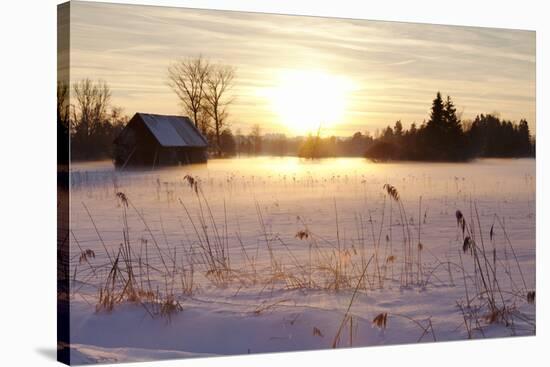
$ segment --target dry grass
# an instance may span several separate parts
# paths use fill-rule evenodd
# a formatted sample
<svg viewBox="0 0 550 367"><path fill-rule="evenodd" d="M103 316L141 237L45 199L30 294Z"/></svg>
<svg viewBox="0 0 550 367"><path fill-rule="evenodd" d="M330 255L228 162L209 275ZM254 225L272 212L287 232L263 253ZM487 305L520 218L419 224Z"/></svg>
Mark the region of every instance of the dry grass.
<svg viewBox="0 0 550 367"><path fill-rule="evenodd" d="M515 320L521 319L534 327L534 323L518 311L517 302L535 304L535 291L528 289L517 257L503 222L496 216L490 228L482 228L476 204L472 202L468 218L459 210L455 211L458 239L456 248L460 262L434 260L427 266L425 259L430 249L421 239L422 228L426 231L427 209L423 209L422 198L418 199L418 218L414 219L407 213L398 189L387 183L382 188L385 198L379 218L356 216L356 238L352 239L343 235L337 202L333 201L333 237L327 239L308 226L303 216L296 219L300 228L285 236L272 232L261 204L255 202L259 241L256 250L250 249L251 244L244 243L239 228L230 230L224 201L222 215L215 216L198 178L187 175L182 182L192 194L193 206L178 198L185 220L181 226L191 230L190 237L181 241L187 245L172 248L162 227L165 245L161 247L143 213L136 208L125 193L117 190L115 196L121 209L123 241L115 252L109 252L87 206L86 210L109 261L103 265L95 265L98 255L89 249L81 250L77 263L88 267L100 282L96 310L109 312L122 303L134 303L143 306L152 317L161 317L170 320L183 309L182 301L198 292L202 278L218 288L262 286L262 291L315 290L330 292L351 292L350 300L332 342L334 348L339 346L342 335L349 330L349 343L353 345L354 316L351 309L359 294L393 287L426 289L436 283L454 286L453 271L460 273L465 296L457 302L457 309L464 321L464 327L470 339L483 332L483 326L499 323L513 329ZM382 312L373 317L372 324L382 330L388 328L388 317L401 317L417 325L422 332L419 340L429 334L436 340L431 319L414 320L405 315ZM138 240L130 236L129 213L139 219L149 237ZM495 242L498 235L506 241L505 256L510 253L515 261L515 271L520 275L521 285L513 278L511 261L503 260ZM258 305L251 314L260 315L282 304L285 300ZM258 261L260 249L269 257L265 266ZM324 334L315 326L312 335L323 338ZM307 248L307 256L297 256L296 250ZM502 282L507 277L511 286L505 289ZM485 230L490 242L487 248L483 234ZM229 242L238 242L239 248ZM401 246L393 246L401 240ZM237 256L243 261L234 261Z"/></svg>
<svg viewBox="0 0 550 367"><path fill-rule="evenodd" d="M386 329L387 325L387 316L388 316L387 312L385 312L377 315L372 321L373 326L375 326L381 329Z"/></svg>

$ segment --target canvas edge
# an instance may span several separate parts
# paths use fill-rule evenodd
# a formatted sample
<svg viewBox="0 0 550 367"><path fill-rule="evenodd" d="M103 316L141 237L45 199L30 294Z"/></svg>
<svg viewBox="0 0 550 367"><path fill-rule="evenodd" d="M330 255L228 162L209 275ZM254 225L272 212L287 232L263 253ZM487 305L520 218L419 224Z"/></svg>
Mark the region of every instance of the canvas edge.
<svg viewBox="0 0 550 367"><path fill-rule="evenodd" d="M70 105L68 96L57 110L56 126L57 134L57 349L57 361L70 366L70 302L69 241L69 202L70 198L69 167L70 158L69 153L69 141L68 126L63 126L63 120L60 113L60 109L68 113ZM70 45L70 2L65 2L57 5L57 91L61 84L69 88L66 93L70 94Z"/></svg>

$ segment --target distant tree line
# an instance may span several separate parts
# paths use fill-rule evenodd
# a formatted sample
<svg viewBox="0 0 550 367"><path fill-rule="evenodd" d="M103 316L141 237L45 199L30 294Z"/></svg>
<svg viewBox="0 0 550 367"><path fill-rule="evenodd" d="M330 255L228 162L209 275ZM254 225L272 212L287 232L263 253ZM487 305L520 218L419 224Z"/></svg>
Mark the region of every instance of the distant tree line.
<svg viewBox="0 0 550 367"><path fill-rule="evenodd" d="M448 95L444 101L439 91L433 101L429 120L418 127L413 123L408 130L404 130L401 121L397 121L393 128L389 125L376 140L367 148L365 156L375 160L409 160L432 161L463 161L479 157L529 157L535 155L535 142L530 133L528 122L523 119L518 123L501 119L494 115L477 115L473 122L463 124L458 116L453 101Z"/></svg>
<svg viewBox="0 0 550 367"><path fill-rule="evenodd" d="M259 126L255 124L248 135L242 135L239 130L235 136L229 131L226 135L226 145L232 148L226 152L231 155L288 155L309 158L348 156L366 157L377 161L396 160L441 161L464 161L479 157L535 157L535 141L530 131L528 123L524 118L518 123L502 119L493 114L479 115L472 121L462 122L450 96L444 99L439 91L432 103L430 118L419 126L413 123L405 130L401 121L396 121L393 127L389 126L375 134L356 132L350 137L324 137L312 135L305 137L287 137L282 134L273 134L261 135Z"/></svg>
<svg viewBox="0 0 550 367"><path fill-rule="evenodd" d="M345 138L332 136L324 138L310 136L306 137L301 136L289 137L283 134L261 134L260 126L256 124L252 126L248 134L243 134L239 128L234 136L230 130L225 130L224 139L222 139L222 144L224 152L229 156L253 156L257 155L280 156L298 156L306 158L315 158L345 156L350 156L363 157L367 148L374 140L371 136L357 132L351 137Z"/></svg>
<svg viewBox="0 0 550 367"><path fill-rule="evenodd" d="M368 133L364 134L360 132L356 132L351 137L343 138L332 136L323 138L319 136L315 136L311 135L305 138L304 138L297 151L296 155L303 158L314 158L333 157L344 156L357 157L364 156L367 149L372 145L374 138Z"/></svg>

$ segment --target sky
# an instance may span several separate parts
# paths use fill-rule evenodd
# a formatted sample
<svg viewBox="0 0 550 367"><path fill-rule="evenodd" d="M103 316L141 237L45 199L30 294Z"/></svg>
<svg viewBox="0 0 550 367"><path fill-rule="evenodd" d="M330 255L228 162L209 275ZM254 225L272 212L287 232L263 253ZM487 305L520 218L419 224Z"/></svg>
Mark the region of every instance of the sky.
<svg viewBox="0 0 550 367"><path fill-rule="evenodd" d="M235 79L229 96L234 100L228 110L231 128L247 133L253 124L260 124L263 133L284 133L288 135L303 135L321 129L323 135L349 136L357 131L373 133L400 119L406 128L413 122L419 124L428 119L431 103L437 91L452 97L463 120L473 119L479 113L498 113L502 118L518 121L523 118L528 120L532 132L536 133L535 116L535 32L528 31L330 18L219 11L182 8L71 2L70 29L70 66L63 64L59 75L66 75L69 66L71 82L86 78L106 81L111 88L113 105L122 107L129 116L137 112L168 114L185 114L175 94L169 86L167 68L172 62L201 55L212 63L230 65L235 68Z"/></svg>

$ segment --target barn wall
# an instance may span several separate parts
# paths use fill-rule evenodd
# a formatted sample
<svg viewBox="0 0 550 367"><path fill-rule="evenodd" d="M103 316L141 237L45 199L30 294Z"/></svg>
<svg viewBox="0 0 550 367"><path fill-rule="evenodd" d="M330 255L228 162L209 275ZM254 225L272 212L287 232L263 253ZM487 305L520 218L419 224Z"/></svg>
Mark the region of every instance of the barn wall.
<svg viewBox="0 0 550 367"><path fill-rule="evenodd" d="M156 153L161 147L143 123L139 121L132 121L128 125L124 132L117 140L115 147L115 166L122 167L125 163L130 166L152 166L155 159Z"/></svg>
<svg viewBox="0 0 550 367"><path fill-rule="evenodd" d="M175 165L182 164L205 163L207 160L206 148L168 148L164 147L166 148L161 148L161 153L160 158L158 162L159 165Z"/></svg>

